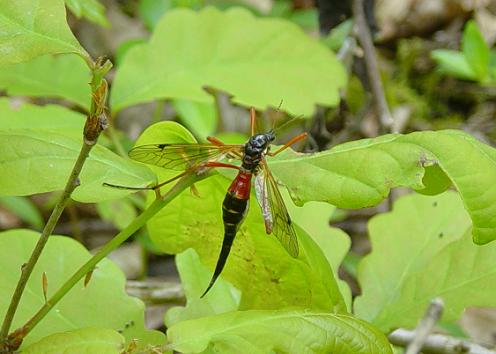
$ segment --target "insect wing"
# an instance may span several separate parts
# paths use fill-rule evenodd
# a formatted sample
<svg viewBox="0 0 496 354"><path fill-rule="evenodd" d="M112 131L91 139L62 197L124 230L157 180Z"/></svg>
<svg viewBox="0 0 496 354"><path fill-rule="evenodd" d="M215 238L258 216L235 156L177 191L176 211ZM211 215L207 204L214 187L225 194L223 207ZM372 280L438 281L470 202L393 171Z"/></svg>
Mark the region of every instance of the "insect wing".
<svg viewBox="0 0 496 354"><path fill-rule="evenodd" d="M272 213L270 208L269 199L264 171L263 168L256 176L254 182L255 189L257 200L261 209L265 224L266 232L267 234L271 234L273 229L273 222Z"/></svg>
<svg viewBox="0 0 496 354"><path fill-rule="evenodd" d="M263 160L261 165L264 176L270 210L273 219L272 232L285 248L291 256L295 258L298 257L299 249L298 242L295 230L281 194L276 181L270 172L270 171L265 160Z"/></svg>
<svg viewBox="0 0 496 354"><path fill-rule="evenodd" d="M221 145L199 144L149 144L133 148L129 153L129 157L137 161L170 169L179 170L185 170L192 167L197 166L210 161L218 161L225 157L230 157L235 158L241 156L242 152L242 145Z"/></svg>

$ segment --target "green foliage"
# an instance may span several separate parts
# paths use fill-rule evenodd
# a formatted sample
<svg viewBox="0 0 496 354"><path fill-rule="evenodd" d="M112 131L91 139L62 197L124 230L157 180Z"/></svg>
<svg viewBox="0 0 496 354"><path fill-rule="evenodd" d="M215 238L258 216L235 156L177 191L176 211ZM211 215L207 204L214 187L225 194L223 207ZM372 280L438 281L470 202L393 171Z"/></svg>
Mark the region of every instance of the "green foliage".
<svg viewBox="0 0 496 354"><path fill-rule="evenodd" d="M431 54L433 59L438 62L440 70L446 74L462 79L477 81L481 83L494 83L496 68L495 63L490 62L490 49L483 37L475 21L471 20L467 22L464 30L462 42L462 51L446 50L434 50Z"/></svg>
<svg viewBox="0 0 496 354"><path fill-rule="evenodd" d="M29 199L25 197L11 196L0 196L0 205L10 211L14 213L21 219L36 229L41 230L44 225L42 216L40 212L37 208Z"/></svg>
<svg viewBox="0 0 496 354"><path fill-rule="evenodd" d="M222 275L243 293L239 309L251 309L255 308L272 309L287 306L296 306L345 312L345 306L329 264L325 256L314 241L302 229L299 233L301 256L297 259L292 258L279 243L275 237L267 237L258 205L254 203L236 238L225 269ZM221 207L230 179L222 175L216 175L195 184L199 198L186 191L168 205L149 221L148 228L151 238L163 252L175 254L193 247L200 256L203 263L213 268L222 242L223 232ZM191 142L192 138L184 128L171 122L164 122L150 126L138 140L137 145L156 142ZM160 181L171 177L178 172L155 168ZM200 285L205 289L207 280Z"/></svg>
<svg viewBox="0 0 496 354"><path fill-rule="evenodd" d="M58 190L62 191L82 144L82 131L85 120L84 116L61 107L48 105L43 107L25 104L18 108L11 107L6 99L1 99L0 104L0 157L0 195L27 195ZM146 185L154 180L153 174L145 167L122 158L98 144L91 152L80 177L81 184L71 196L77 201L94 202L106 200L129 194L129 191L115 189L102 186L103 181L126 185Z"/></svg>
<svg viewBox="0 0 496 354"><path fill-rule="evenodd" d="M172 100L172 104L180 119L189 130L195 134L195 136L205 139L206 137L211 135L216 131L218 119L217 118L217 112L214 104L212 103L197 102L181 99Z"/></svg>
<svg viewBox="0 0 496 354"><path fill-rule="evenodd" d="M117 229L122 230L137 216L137 212L131 201L127 199L120 199L118 200L110 200L101 202L96 204L97 211L102 219L111 222Z"/></svg>
<svg viewBox="0 0 496 354"><path fill-rule="evenodd" d="M0 66L27 61L44 54L75 53L87 59L88 55L78 42L71 32L66 22L64 5L63 0L38 0L35 5L32 0L0 0L0 26L2 30L0 34Z"/></svg>
<svg viewBox="0 0 496 354"><path fill-rule="evenodd" d="M81 354L93 353L104 354L120 354L124 348L124 339L122 335L113 330L102 328L83 328L77 330L53 334L44 338L22 350L22 354L58 354L62 353Z"/></svg>
<svg viewBox="0 0 496 354"><path fill-rule="evenodd" d="M109 27L109 22L105 15L105 9L103 5L97 0L65 0L66 5L77 18L84 17L93 22L105 27Z"/></svg>
<svg viewBox="0 0 496 354"><path fill-rule="evenodd" d="M180 98L200 102L212 102L213 98L201 88L208 86L233 94L233 102L262 109L268 106L277 107L284 98L283 109L293 114L309 115L313 112L316 104L335 105L338 101L338 89L344 85L345 73L341 65L329 50L319 43L311 39L296 26L280 20L256 18L246 10L239 8L221 12L213 8L207 8L198 13L184 9L171 10L158 24L149 43L133 47L125 57L116 75L111 97L112 109L116 112L128 106L161 98ZM303 60L307 65L300 65Z"/></svg>
<svg viewBox="0 0 496 354"><path fill-rule="evenodd" d="M28 62L0 67L0 88L5 89L9 95L20 95L36 97L51 97L62 98L77 105L82 108L88 110L90 101L90 87L88 84L90 80L90 73L88 68L81 59L73 55L61 55L57 56L45 55L34 59Z"/></svg>
<svg viewBox="0 0 496 354"><path fill-rule="evenodd" d="M146 330L144 326L144 305L140 300L127 296L124 290L125 279L121 270L110 261L105 259L95 269L89 282L85 288L82 280L71 290L66 295L28 336L23 344L27 346L51 334L88 327L95 326L121 331L126 340L139 339L139 346L162 344L164 337L160 332ZM42 288L42 272L46 273L48 280L48 295L52 294L78 267L90 258L89 252L73 239L59 236L51 236L29 280L14 321L14 327L17 328L32 316L34 311L45 303ZM0 233L0 269L2 269L2 282L0 282L0 318L3 318L12 293L20 274L20 267L29 257L40 233L26 230L12 230Z"/></svg>
<svg viewBox="0 0 496 354"><path fill-rule="evenodd" d="M209 352L235 352L242 347L244 352L261 354L279 352L290 353L303 353L307 352L353 354L367 354L392 353L390 345L384 335L365 322L346 315L340 315L302 310L286 311L273 311L252 310L231 312L199 319L180 322L168 329L167 335L173 349L180 352L194 353Z"/></svg>
<svg viewBox="0 0 496 354"><path fill-rule="evenodd" d="M182 285L187 299L187 303L185 307L175 307L168 310L165 317L164 322L168 328L182 321L214 315L237 310L239 306L240 302L241 293L225 280L221 278L217 279L216 286L203 298L199 298L205 290L204 284L207 284L211 277L211 271L204 266L201 262L199 256L194 249L188 249L176 256L176 264L181 280Z"/></svg>
<svg viewBox="0 0 496 354"><path fill-rule="evenodd" d="M443 298L445 304L443 320L448 322L457 320L466 306L496 306L496 293L493 285L496 281L496 271L494 267L494 260L496 256L496 243L478 247L471 242L471 222L458 195L451 192L434 197L428 197L417 195L410 195L402 198L397 201L392 212L374 217L369 224L369 228L372 245L372 253L361 261L358 277L362 290L362 295L355 301L355 312L357 316L373 323L386 332L397 327L413 327L424 312L430 300L439 296Z"/></svg>
<svg viewBox="0 0 496 354"><path fill-rule="evenodd" d="M433 179L423 179L425 167L438 165L444 174L457 189L472 219L474 243L484 244L496 239L496 223L492 206L496 196L493 182L496 178L496 151L467 134L460 131L448 130L433 132L429 131L417 132L405 135L386 135L372 139L365 139L336 146L330 150L315 154L297 154L289 150L268 161L275 175L287 186L293 199L299 204L309 201L324 201L342 208L358 208L376 205L386 197L393 186L407 186L417 190L428 189L437 189L440 193L444 184L433 186L425 185Z"/></svg>

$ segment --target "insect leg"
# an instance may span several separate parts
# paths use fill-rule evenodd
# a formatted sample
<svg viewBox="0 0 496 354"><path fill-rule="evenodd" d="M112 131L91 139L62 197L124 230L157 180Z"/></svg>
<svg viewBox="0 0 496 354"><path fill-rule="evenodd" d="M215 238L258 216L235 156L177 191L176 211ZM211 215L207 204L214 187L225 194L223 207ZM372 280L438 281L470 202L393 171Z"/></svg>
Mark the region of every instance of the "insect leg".
<svg viewBox="0 0 496 354"><path fill-rule="evenodd" d="M274 156L278 154L283 151L289 147L293 144L297 142L306 138L308 134L305 132L296 136L289 141L284 145L281 147L276 151L272 153L270 152L267 154L270 156Z"/></svg>
<svg viewBox="0 0 496 354"><path fill-rule="evenodd" d="M255 135L255 118L256 118L255 114L255 110L252 106L250 109L250 120L251 134L252 136Z"/></svg>

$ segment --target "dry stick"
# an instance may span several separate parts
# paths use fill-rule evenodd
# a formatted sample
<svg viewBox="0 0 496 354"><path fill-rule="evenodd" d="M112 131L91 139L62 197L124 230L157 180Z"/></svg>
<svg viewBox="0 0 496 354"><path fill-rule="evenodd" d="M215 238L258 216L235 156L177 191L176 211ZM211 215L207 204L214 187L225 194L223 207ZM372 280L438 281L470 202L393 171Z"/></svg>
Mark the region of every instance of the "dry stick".
<svg viewBox="0 0 496 354"><path fill-rule="evenodd" d="M430 333L440 318L442 314L444 306L444 303L441 298L437 298L432 300L424 316L417 326L415 330L415 335L413 339L407 347L405 354L418 354L422 349L424 343L427 337Z"/></svg>
<svg viewBox="0 0 496 354"><path fill-rule="evenodd" d="M454 354L458 353L469 354L496 354L496 351L490 350L477 344L462 339L444 335L437 334L433 334L426 337L422 347L422 352L426 354ZM412 331L404 329L397 329L388 336L389 341L394 345L402 347L406 347L414 338L416 334L415 331Z"/></svg>
<svg viewBox="0 0 496 354"><path fill-rule="evenodd" d="M370 31L366 21L364 10L363 0L353 0L352 8L357 30L358 38L364 53L366 68L367 73L377 113L382 127L391 130L394 126L392 117L387 104L379 72L375 49L373 43Z"/></svg>
<svg viewBox="0 0 496 354"><path fill-rule="evenodd" d="M105 127L106 122L105 120L104 109L108 85L103 77L111 67L111 63L107 60L104 64L100 59L92 67L93 72L92 89L92 105L84 129L84 136L83 143L78 157L74 165L63 192L52 212L29 259L27 263L23 264L21 268L21 275L13 294L0 331L0 349L4 346L8 348L9 344L5 342L17 309L28 280L40 256L42 251L55 227L74 189L79 185L79 181L78 177L91 149L95 145L99 135Z"/></svg>

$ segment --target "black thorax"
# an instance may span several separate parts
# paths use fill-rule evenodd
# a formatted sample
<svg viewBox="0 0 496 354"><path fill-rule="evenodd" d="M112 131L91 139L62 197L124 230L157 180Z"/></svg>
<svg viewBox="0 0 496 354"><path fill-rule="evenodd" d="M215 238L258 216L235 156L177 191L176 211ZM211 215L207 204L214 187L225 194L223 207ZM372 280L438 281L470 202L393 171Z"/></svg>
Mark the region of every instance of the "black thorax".
<svg viewBox="0 0 496 354"><path fill-rule="evenodd" d="M267 153L270 143L275 139L274 132L270 131L267 133L261 134L257 134L251 137L245 145L244 148L244 154L242 162L242 168L251 172L254 173L263 157L264 154Z"/></svg>

